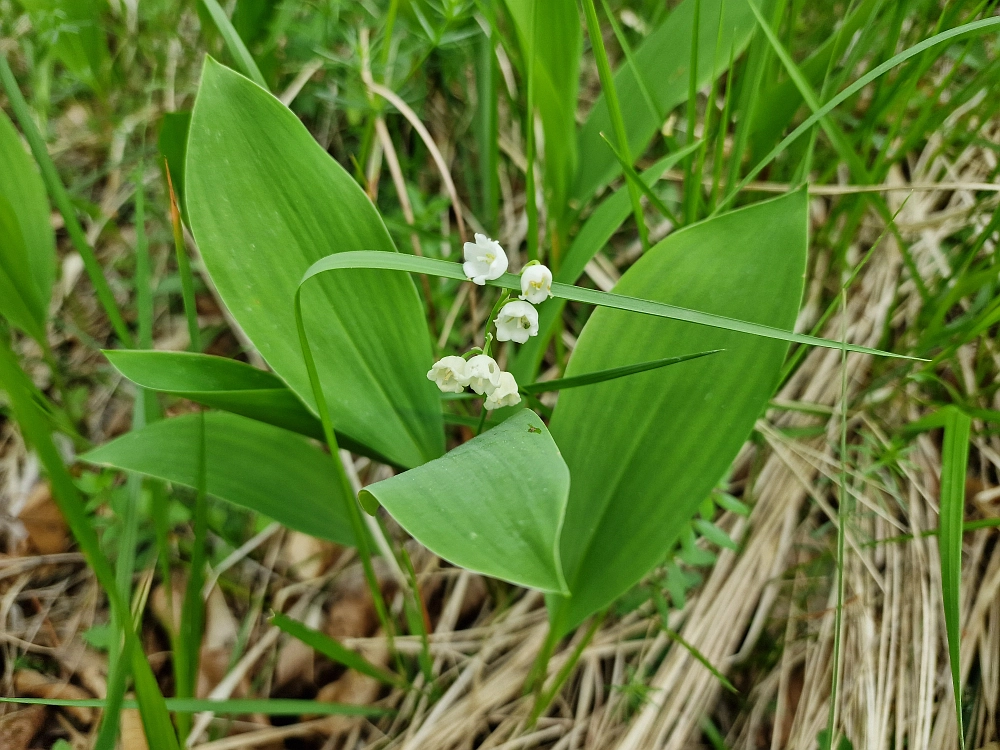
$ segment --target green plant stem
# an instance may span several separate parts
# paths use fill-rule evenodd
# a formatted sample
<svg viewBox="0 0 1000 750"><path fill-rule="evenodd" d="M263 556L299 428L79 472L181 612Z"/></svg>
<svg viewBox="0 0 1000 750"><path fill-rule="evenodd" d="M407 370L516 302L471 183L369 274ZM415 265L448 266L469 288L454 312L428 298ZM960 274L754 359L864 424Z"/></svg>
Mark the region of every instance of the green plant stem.
<svg viewBox="0 0 1000 750"><path fill-rule="evenodd" d="M301 282L295 293L294 308L301 349L312 389L335 471L342 486L345 508L349 519L364 572L372 597L377 616L386 634L390 650L395 652L393 635L394 631L372 562L367 530L361 515L361 509L357 501L353 488L342 464L331 416L305 329L301 308Z"/></svg>
<svg viewBox="0 0 1000 750"><path fill-rule="evenodd" d="M631 166L632 162L627 135L610 65L605 48L597 15L594 0L582 0L589 35L597 64L601 86L607 103L613 130L623 159ZM632 180L628 180L628 188L633 211L642 246L644 251L649 249L648 232L642 210L639 189Z"/></svg>
<svg viewBox="0 0 1000 750"><path fill-rule="evenodd" d="M534 64L536 36L536 20L538 0L532 3L532 10L529 34L530 43L526 62L527 74L527 102L525 122L526 135L526 210L528 227L527 234L527 253L529 261L539 259L538 237L539 233L534 164L536 153L534 119L535 101Z"/></svg>
<svg viewBox="0 0 1000 750"><path fill-rule="evenodd" d="M485 406L485 400L481 409L481 413L478 425L476 431L475 435L477 436L481 434L486 421L487 416L488 412Z"/></svg>
<svg viewBox="0 0 1000 750"><path fill-rule="evenodd" d="M33 119L8 62L6 55L0 55L0 82L7 93L8 99L40 170L49 195L62 216L67 231L74 246L80 255L97 296L118 338L128 347L132 347L132 337L125 323L103 271L76 216L76 212L68 193L49 154L45 143Z"/></svg>
<svg viewBox="0 0 1000 750"><path fill-rule="evenodd" d="M574 649L570 657L559 670L548 690L543 690L544 673L540 681L535 703L528 721L528 728L533 727L548 707L577 664L584 650L598 630L606 615L606 610L594 616L588 629Z"/></svg>

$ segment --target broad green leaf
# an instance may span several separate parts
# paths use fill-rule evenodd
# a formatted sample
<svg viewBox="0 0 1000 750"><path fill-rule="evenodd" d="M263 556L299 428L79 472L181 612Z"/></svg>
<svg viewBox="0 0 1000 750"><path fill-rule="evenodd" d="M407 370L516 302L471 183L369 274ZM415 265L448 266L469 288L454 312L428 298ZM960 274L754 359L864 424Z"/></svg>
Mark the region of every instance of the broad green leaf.
<svg viewBox="0 0 1000 750"><path fill-rule="evenodd" d="M324 438L320 422L303 405L292 391L277 376L235 360L196 353L128 350L108 350L103 353L112 365L129 380L147 389L177 395L207 406L234 413L318 439Z"/></svg>
<svg viewBox="0 0 1000 750"><path fill-rule="evenodd" d="M313 139L291 111L257 85L208 58L191 121L185 176L190 223L206 266L224 302L276 374L314 411L315 405L300 347L293 309L296 288L309 266L329 253L365 249L398 255L379 215L359 186ZM330 275L309 283L302 291L304 321L335 428L401 466L413 467L438 456L445 450L437 389L424 377L433 359L424 314L413 281L402 275L363 271Z"/></svg>
<svg viewBox="0 0 1000 750"><path fill-rule="evenodd" d="M369 512L380 503L407 532L436 554L460 567L523 586L550 592L567 592L558 550L570 479L569 472L546 427L533 411L524 410L498 426L461 445L435 461L364 488L359 499Z"/></svg>
<svg viewBox="0 0 1000 750"><path fill-rule="evenodd" d="M43 336L48 304L55 273L55 245L45 188L34 162L24 147L19 134L5 113L0 110L0 313L36 338Z"/></svg>
<svg viewBox="0 0 1000 750"><path fill-rule="evenodd" d="M353 545L354 539L341 494L341 484L329 457L303 437L270 425L222 412L205 413L206 490L210 495L263 514L293 529L342 544ZM85 462L139 473L194 488L198 486L200 415L190 414L153 423L139 430L134 430L81 456Z"/></svg>
<svg viewBox="0 0 1000 750"><path fill-rule="evenodd" d="M755 20L745 0L683 0L660 26L651 33L635 51L635 61L646 76L645 85L660 111L651 112L631 66L626 63L621 65L614 79L625 123L631 155L636 158L643 153L671 110L687 98L692 45L692 32L695 4L700 1L697 81L699 88L727 69L731 52L735 58L747 44L755 27ZM617 161L600 137L601 132L612 133L607 105L603 96L597 100L579 134L579 167L572 193L573 197L582 203L621 172ZM720 39L719 11L724 13Z"/></svg>
<svg viewBox="0 0 1000 750"><path fill-rule="evenodd" d="M746 337L737 333L627 315L615 310L597 309L586 324L567 369L567 377L651 357L676 356L715 347L726 351L677 366L561 393L550 426L573 477L561 550L571 597L551 599L554 626L563 633L628 590L661 560L728 467L775 389L787 343ZM614 293L685 306L695 305L712 313L785 329L793 327L802 293L807 249L807 197L804 190L680 230L651 249L622 278Z"/></svg>
<svg viewBox="0 0 1000 750"><path fill-rule="evenodd" d="M548 195L547 206L557 221L562 222L577 161L575 120L580 60L582 52L582 31L576 0L505 0L514 21L525 65L533 58L531 68L535 86L535 102L544 130L545 182Z"/></svg>
<svg viewBox="0 0 1000 750"><path fill-rule="evenodd" d="M956 407L950 406L940 411L945 416L941 461L940 504L940 558L942 585L942 594L959 737L964 748L960 655L960 594L962 567L963 524L971 418Z"/></svg>

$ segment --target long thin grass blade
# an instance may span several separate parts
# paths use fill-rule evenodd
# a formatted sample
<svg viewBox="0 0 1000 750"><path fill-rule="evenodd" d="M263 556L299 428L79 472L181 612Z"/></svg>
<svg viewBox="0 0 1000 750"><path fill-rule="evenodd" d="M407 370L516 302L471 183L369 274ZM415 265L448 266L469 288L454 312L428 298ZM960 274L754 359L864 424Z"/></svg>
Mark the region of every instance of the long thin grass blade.
<svg viewBox="0 0 1000 750"><path fill-rule="evenodd" d="M699 358L723 351L719 349L697 353L661 359L597 371L578 376L562 378L528 384L520 387L520 391L527 394L533 394L549 392L599 383Z"/></svg>
<svg viewBox="0 0 1000 750"><path fill-rule="evenodd" d="M553 297L708 326L784 341L888 357L920 361L927 361L919 358L796 333L754 323L651 301L554 282L551 291ZM312 265L306 272L301 283L319 274L334 270L359 269L379 269L421 273L459 280L467 280L461 264L437 259L371 251L350 251L326 256ZM520 290L519 276L508 273L497 279L488 281L489 285L511 290Z"/></svg>
<svg viewBox="0 0 1000 750"><path fill-rule="evenodd" d="M268 86L255 61L225 12L216 0L202 0L221 34L230 54L239 66L241 72L261 87L268 91Z"/></svg>
<svg viewBox="0 0 1000 750"><path fill-rule="evenodd" d="M219 700L184 698L167 698L165 704L168 710L177 713L197 713L207 711L225 715L258 714L274 716L296 716L309 714L377 717L394 714L392 710L377 707L300 699L239 699ZM0 697L0 703L75 707L105 708L106 701L99 699L83 699L79 700L17 697ZM126 699L121 706L126 709L136 709L140 707L138 701Z"/></svg>
<svg viewBox="0 0 1000 750"><path fill-rule="evenodd" d="M738 193L755 178L770 163L800 137L805 134L838 106L869 84L904 62L930 49L967 35L980 35L1000 26L1000 17L990 17L959 26L934 35L894 56L870 71L831 99L816 111L780 142L754 166L717 207L716 213L730 205Z"/></svg>
<svg viewBox="0 0 1000 750"><path fill-rule="evenodd" d="M284 614L276 613L271 616L271 624L302 642L332 660L356 671L374 678L388 685L405 688L408 684L402 677L395 675L372 663L361 655L321 632L309 628Z"/></svg>

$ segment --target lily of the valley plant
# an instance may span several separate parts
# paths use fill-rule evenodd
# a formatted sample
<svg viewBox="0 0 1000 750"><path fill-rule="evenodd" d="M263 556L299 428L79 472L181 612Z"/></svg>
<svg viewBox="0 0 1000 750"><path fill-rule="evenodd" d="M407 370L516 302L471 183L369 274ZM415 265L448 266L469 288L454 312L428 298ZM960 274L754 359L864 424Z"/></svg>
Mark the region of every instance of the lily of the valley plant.
<svg viewBox="0 0 1000 750"><path fill-rule="evenodd" d="M463 356L449 355L437 361L427 373L427 378L436 384L441 391L447 393L461 393L467 387L485 397L484 408L490 410L518 404L521 399L515 378L511 373L503 371L489 353L492 336L489 332L490 320L488 322L484 349L471 349ZM551 297L552 272L535 260L523 267L521 274L521 294L517 300L510 300L507 294L498 301L499 312L495 311L496 341L511 341L521 344L539 333L538 314L534 306ZM477 232L474 242L465 242L463 270L470 281L478 285L501 277L508 269L508 257L499 242Z"/></svg>

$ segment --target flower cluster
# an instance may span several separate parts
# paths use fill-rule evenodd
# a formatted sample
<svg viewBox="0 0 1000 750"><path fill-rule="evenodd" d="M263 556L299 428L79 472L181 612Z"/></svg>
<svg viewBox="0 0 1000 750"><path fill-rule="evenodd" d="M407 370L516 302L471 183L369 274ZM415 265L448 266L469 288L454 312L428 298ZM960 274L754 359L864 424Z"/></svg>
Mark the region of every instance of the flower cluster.
<svg viewBox="0 0 1000 750"><path fill-rule="evenodd" d="M534 306L544 301L551 295L552 273L547 267L532 261L525 266L520 275L521 293L518 300L509 301L499 310L495 320L498 341L512 341L523 344L538 333L538 314ZM481 234L476 234L474 243L465 243L463 269L468 278L478 285L484 285L487 280L497 279L506 272L508 265L507 255L499 243Z"/></svg>
<svg viewBox="0 0 1000 750"><path fill-rule="evenodd" d="M486 354L476 354L467 360L460 356L447 356L436 362L427 374L428 379L434 382L442 392L460 393L467 387L471 388L475 393L486 396L485 409L489 410L515 405L520 402L517 383L513 375L502 370L493 358Z"/></svg>
<svg viewBox="0 0 1000 750"><path fill-rule="evenodd" d="M515 377L510 373L502 371L494 359L488 355L492 336L487 332L485 351L474 350L465 356L447 356L436 362L427 374L427 378L436 384L441 391L447 393L461 393L467 387L486 398L484 406L486 410L515 405L521 401ZM521 292L517 300L511 300L509 295L505 296L494 310L498 341L511 341L522 343L538 333L538 314L534 306L551 296L552 275L547 267L531 261L522 271L520 280ZM505 252L499 243L482 234L476 234L474 243L465 243L463 269L467 277L476 284L481 286L502 276L508 268L508 260Z"/></svg>

